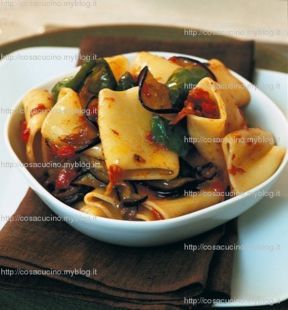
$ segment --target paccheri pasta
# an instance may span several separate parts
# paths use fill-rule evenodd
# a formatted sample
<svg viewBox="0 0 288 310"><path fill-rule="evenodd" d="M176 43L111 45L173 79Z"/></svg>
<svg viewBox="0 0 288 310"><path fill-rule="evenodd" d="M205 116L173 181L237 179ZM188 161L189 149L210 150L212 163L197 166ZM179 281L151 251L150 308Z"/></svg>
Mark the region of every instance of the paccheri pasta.
<svg viewBox="0 0 288 310"><path fill-rule="evenodd" d="M282 160L285 152L284 148L277 146L271 133L259 128L248 128L243 108L251 101L249 91L219 60L213 59L204 64L192 58L174 56L168 59L146 52L139 52L131 64L124 55L90 60L83 64L75 76L66 78L55 85L50 92L40 89L31 90L23 99L25 118L21 126L21 136L26 145L27 160L32 163L40 159L46 166L37 177L44 187L57 198L72 207L94 216L122 220L148 221L168 219L191 213L218 203L229 197L245 192L266 180L276 171ZM41 149L37 149L36 137L41 143Z"/></svg>

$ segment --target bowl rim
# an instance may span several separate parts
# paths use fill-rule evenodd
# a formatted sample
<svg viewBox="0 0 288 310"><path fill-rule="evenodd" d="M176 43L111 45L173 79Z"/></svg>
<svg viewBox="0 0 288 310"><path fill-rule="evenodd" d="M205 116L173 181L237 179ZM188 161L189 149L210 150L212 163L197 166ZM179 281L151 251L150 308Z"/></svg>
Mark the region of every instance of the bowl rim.
<svg viewBox="0 0 288 310"><path fill-rule="evenodd" d="M244 193L221 202L199 210L173 218L154 221L131 221L99 217L88 214L67 205L55 197L47 190L36 179L23 164L22 162L14 150L10 141L9 134L12 119L14 114L20 106L24 95L30 90L37 88L47 88L47 85L55 82L78 71L79 70L79 66L55 77L44 83L38 84L28 90L23 94L21 96L12 107L12 112L6 120L4 129L5 141L6 145L13 157L14 161L18 164L20 169L29 181L29 185L32 183L40 194L47 197L47 199L59 208L63 208L69 213L71 217L77 216L90 223L96 223L109 224L127 228L156 228L168 226L175 224L182 224L183 222L187 222L217 210L222 209L231 204L237 203L246 197L254 195L260 190L270 183L277 179L283 171L288 162L288 147L286 151L281 163L277 169L268 179L249 190ZM253 89L253 93L258 92L256 96L262 96L278 113L286 127L286 132L288 132L288 121L278 106L255 85L234 71L230 70L230 72L240 80L249 90ZM147 51L150 53L165 57L168 55L174 55L194 58L201 61L207 61L207 59L201 57L174 52L154 51ZM127 57L134 57L138 53L136 52L120 54ZM253 84L253 88L249 87Z"/></svg>

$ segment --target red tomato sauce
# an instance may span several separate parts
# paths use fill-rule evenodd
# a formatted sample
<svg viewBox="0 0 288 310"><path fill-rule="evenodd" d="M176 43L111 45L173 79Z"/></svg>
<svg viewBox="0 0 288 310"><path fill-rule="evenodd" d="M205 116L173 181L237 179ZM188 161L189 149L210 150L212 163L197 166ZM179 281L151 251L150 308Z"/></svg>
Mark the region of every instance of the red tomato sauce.
<svg viewBox="0 0 288 310"><path fill-rule="evenodd" d="M76 177L77 173L75 170L71 169L61 169L56 179L55 184L56 189L64 189L68 188L73 179Z"/></svg>
<svg viewBox="0 0 288 310"><path fill-rule="evenodd" d="M155 209L152 209L151 211L153 215L155 221L156 220L163 220L164 219L162 215Z"/></svg>
<svg viewBox="0 0 288 310"><path fill-rule="evenodd" d="M28 141L30 136L30 130L27 125L27 123L24 119L24 121L22 121L20 126L21 128L21 138L24 143L27 144Z"/></svg>
<svg viewBox="0 0 288 310"><path fill-rule="evenodd" d="M49 144L52 154L57 157L62 158L70 158L74 156L75 156L76 150L77 149L73 146L72 145L58 146L55 144Z"/></svg>
<svg viewBox="0 0 288 310"><path fill-rule="evenodd" d="M38 104L37 107L32 109L30 113L30 117L32 117L37 114L44 111L48 110L44 104Z"/></svg>
<svg viewBox="0 0 288 310"><path fill-rule="evenodd" d="M243 168L234 166L235 165L231 165L230 169L228 169L229 173L233 175L240 174L246 173L245 172L245 170Z"/></svg>
<svg viewBox="0 0 288 310"><path fill-rule="evenodd" d="M220 117L220 113L217 104L210 98L209 93L204 90L200 88L193 88L189 93L187 98L184 103L184 107L170 123L170 124L175 125L188 115L195 115L208 118L216 119Z"/></svg>
<svg viewBox="0 0 288 310"><path fill-rule="evenodd" d="M220 113L217 104L210 98L209 93L202 89L196 87L190 91L187 98L185 102L188 102L184 105L187 105L191 101L194 107L194 114L198 116L209 118L216 119L220 117Z"/></svg>

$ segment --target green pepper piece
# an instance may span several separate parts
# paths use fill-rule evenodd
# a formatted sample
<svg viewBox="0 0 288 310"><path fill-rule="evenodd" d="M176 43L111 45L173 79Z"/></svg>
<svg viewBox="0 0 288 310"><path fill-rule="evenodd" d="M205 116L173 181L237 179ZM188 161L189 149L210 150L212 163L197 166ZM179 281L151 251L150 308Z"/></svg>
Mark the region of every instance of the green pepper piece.
<svg viewBox="0 0 288 310"><path fill-rule="evenodd" d="M120 78L118 82L118 85L117 90L119 90L121 91L129 89L135 86L135 83L132 76L129 72L125 72Z"/></svg>
<svg viewBox="0 0 288 310"><path fill-rule="evenodd" d="M52 89L52 93L55 101L57 100L59 92L60 92L61 88L65 87L70 88L76 91L80 89L84 82L86 77L89 75L96 64L96 60L90 59L84 63L74 77L66 78L54 85Z"/></svg>
<svg viewBox="0 0 288 310"><path fill-rule="evenodd" d="M112 89L116 89L117 85L117 83L108 63L107 63L105 59L101 58L100 58L96 60L96 64L93 69L92 72L86 80L85 83L87 86L88 91L96 96L98 96L99 93L101 89L107 88Z"/></svg>
<svg viewBox="0 0 288 310"><path fill-rule="evenodd" d="M186 124L185 120L175 125L170 125L168 120L158 115L153 115L152 120L152 135L155 142L166 146L169 150L173 151L183 158L187 155L190 150L192 146L190 143L185 142L184 138L189 136L187 131Z"/></svg>
<svg viewBox="0 0 288 310"><path fill-rule="evenodd" d="M54 85L51 91L52 94L55 102L57 101L58 95L61 89L62 88L67 86L65 85L67 85L69 81L73 79L73 77L69 77L65 78Z"/></svg>
<svg viewBox="0 0 288 310"><path fill-rule="evenodd" d="M169 88L170 98L173 106L181 109L190 89L196 86L197 83L202 79L209 76L206 70L200 66L196 66L190 69L184 68L179 69L171 75L166 83L167 87Z"/></svg>
<svg viewBox="0 0 288 310"><path fill-rule="evenodd" d="M83 64L80 69L77 73L72 80L67 83L66 87L71 88L76 91L80 91L79 90L82 86L86 78L91 72L96 65L97 61L98 60L90 59L83 63Z"/></svg>

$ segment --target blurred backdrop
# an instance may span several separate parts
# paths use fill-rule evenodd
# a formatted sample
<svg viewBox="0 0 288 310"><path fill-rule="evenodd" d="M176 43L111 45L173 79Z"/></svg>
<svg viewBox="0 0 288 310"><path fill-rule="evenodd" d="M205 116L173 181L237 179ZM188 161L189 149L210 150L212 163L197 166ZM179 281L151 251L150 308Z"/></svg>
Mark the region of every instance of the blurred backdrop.
<svg viewBox="0 0 288 310"><path fill-rule="evenodd" d="M0 44L15 40L29 35L42 33L50 29L66 27L77 27L90 25L119 24L127 24L131 23L144 24L170 25L183 27L187 35L194 35L189 32L189 27L200 28L209 31L215 31L223 34L245 39L254 39L258 41L267 41L277 43L287 43L287 12L288 4L287 0L221 0L217 1L209 0L202 0L198 1L192 0L125 0L119 1L113 0L15 0L0 0Z"/></svg>

